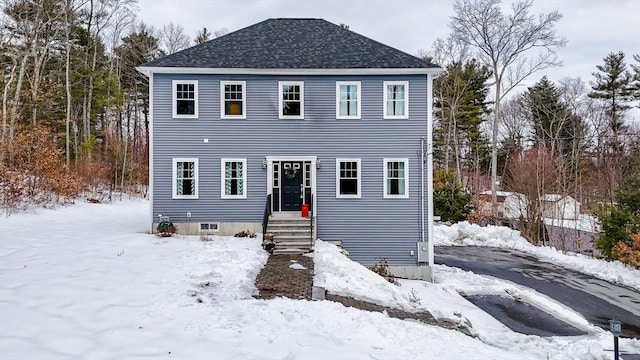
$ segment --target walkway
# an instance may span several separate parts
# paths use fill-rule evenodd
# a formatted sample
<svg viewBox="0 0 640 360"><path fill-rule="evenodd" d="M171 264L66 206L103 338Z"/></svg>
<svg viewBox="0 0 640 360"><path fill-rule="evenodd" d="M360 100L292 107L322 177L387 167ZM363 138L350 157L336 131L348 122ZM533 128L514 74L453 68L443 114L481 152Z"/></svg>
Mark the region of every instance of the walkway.
<svg viewBox="0 0 640 360"><path fill-rule="evenodd" d="M272 299L278 297L285 297L300 300L313 300L313 272L314 266L312 258L302 255L270 255L268 261L256 278L256 286L260 293L255 298L264 299ZM328 300L341 303L345 306L373 312L385 312L390 317L405 320L413 320L428 324L459 331L470 336L474 336L466 325L460 325L451 319L436 319L428 312L418 312L414 313L370 303L328 293L322 289L315 289L320 290L320 294L316 293L316 300Z"/></svg>

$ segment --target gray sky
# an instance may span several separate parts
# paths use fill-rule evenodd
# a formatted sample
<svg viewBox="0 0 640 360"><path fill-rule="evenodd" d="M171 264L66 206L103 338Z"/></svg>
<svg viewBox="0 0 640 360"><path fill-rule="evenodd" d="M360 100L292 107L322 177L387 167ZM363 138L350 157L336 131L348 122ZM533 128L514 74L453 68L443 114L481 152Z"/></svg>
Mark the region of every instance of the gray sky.
<svg viewBox="0 0 640 360"><path fill-rule="evenodd" d="M191 38L204 26L212 32L224 28L231 32L269 18L288 17L322 18L336 24L347 23L351 30L414 55L422 49L431 50L433 42L438 38L446 38L450 31L448 25L453 11L452 0L139 0L139 17L146 23L158 28L170 22L183 26L187 35ZM533 14L558 10L563 16L557 27L558 34L570 42L558 52L563 63L562 67L545 70L532 76L525 83L530 86L546 74L553 82L566 77L580 77L587 83L593 79L591 74L609 52L624 51L628 63L632 62L632 54L640 54L640 0L534 0ZM512 0L503 0L504 4L510 5Z"/></svg>

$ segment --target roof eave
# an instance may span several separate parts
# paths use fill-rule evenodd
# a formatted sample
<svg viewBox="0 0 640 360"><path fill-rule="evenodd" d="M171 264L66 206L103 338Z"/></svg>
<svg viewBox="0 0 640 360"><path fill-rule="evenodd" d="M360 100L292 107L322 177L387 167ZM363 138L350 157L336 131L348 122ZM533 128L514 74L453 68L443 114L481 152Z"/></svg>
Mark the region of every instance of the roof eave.
<svg viewBox="0 0 640 360"><path fill-rule="evenodd" d="M444 71L441 67L419 68L353 68L331 69L295 69L249 68L203 68L181 67L156 67L140 66L135 69L147 76L153 73L178 74L244 74L267 75L408 75L425 74L438 75Z"/></svg>

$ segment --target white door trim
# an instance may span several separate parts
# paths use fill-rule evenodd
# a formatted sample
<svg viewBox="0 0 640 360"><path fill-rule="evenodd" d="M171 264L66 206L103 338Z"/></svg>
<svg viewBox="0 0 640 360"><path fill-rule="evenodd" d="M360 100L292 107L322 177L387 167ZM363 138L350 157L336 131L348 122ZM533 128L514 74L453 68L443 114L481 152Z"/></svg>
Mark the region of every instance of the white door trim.
<svg viewBox="0 0 640 360"><path fill-rule="evenodd" d="M288 161L293 162L303 162L307 161L311 162L311 192L314 198L312 211L313 211L314 217L317 211L317 198L316 194L317 184L316 180L317 178L316 174L317 172L317 156L265 156L267 163L267 182L266 191L267 195L272 195L273 183L273 163L276 162Z"/></svg>

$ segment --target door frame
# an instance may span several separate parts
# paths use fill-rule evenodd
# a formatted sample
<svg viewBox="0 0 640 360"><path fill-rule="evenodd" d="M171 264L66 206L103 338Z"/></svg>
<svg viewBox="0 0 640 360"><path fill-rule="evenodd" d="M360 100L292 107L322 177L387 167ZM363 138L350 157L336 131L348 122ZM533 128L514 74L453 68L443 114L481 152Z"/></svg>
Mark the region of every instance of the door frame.
<svg viewBox="0 0 640 360"><path fill-rule="evenodd" d="M317 196L316 192L317 186L316 177L318 165L317 156L265 156L267 172L266 189L266 195L272 195L273 191L273 162L302 162L304 167L304 162L311 162L311 193L313 197L313 214L317 214ZM277 212L281 212L281 206Z"/></svg>

